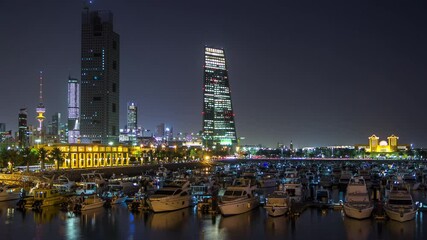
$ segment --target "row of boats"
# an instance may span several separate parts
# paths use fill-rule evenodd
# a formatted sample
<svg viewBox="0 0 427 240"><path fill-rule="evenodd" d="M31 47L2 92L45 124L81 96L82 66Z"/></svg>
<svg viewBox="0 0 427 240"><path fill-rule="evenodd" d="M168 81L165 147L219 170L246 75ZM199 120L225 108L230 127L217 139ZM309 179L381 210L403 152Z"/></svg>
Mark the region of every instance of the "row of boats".
<svg viewBox="0 0 427 240"><path fill-rule="evenodd" d="M156 174L151 176L147 175L139 177L138 183L115 178L108 181L102 178L102 174L82 174L82 180L78 185L65 178L57 183L39 184L26 194L26 191L4 186L0 188L0 201L19 199L17 207L23 209L40 209L47 206L61 205L64 210L76 212L81 212L111 204L128 202L128 208L132 211L150 210L154 212L163 212L179 210L196 204L199 210L205 212L219 212L224 216L236 215L250 211L264 203L264 207L269 215L275 217L284 215L290 212L299 204L309 202L322 205L332 204L328 189L323 187L318 188L319 180L322 176L318 174L309 174L316 171L307 171L303 174L295 168L285 169L281 176L277 168L273 169L263 168L261 175L257 165L248 165L238 173L234 172L223 166L214 166L215 171L208 170L203 174L198 170L188 171L172 174L163 167L159 168ZM383 210L390 219L402 222L414 219L417 209L408 187L403 178L396 178L389 184L383 199L376 202L372 199L366 176L352 174L346 183L346 194L343 202L339 205L347 216L356 219L363 219L371 217L375 208L377 208L376 215ZM125 194L124 189L135 189L139 190L130 194ZM316 184L316 191L311 194L309 188ZM269 189L270 194L266 193L265 189Z"/></svg>

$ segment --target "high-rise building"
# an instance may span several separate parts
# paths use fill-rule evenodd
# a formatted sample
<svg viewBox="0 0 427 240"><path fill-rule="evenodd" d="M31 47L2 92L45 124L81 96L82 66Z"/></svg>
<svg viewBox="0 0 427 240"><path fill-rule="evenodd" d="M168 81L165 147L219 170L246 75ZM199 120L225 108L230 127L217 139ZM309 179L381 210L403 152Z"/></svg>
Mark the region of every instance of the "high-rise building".
<svg viewBox="0 0 427 240"><path fill-rule="evenodd" d="M81 120L80 131L82 143L114 143L118 142L119 130L119 93L120 89L119 72L119 55L120 51L119 46L120 35L113 31L113 14L109 11L91 11L86 7L82 14L81 55Z"/></svg>
<svg viewBox="0 0 427 240"><path fill-rule="evenodd" d="M235 127L234 116L232 105L230 88L225 53L223 49L209 47L205 47L204 79L203 94L203 142L205 147L209 148L226 146L233 147L237 144L237 139Z"/></svg>
<svg viewBox="0 0 427 240"><path fill-rule="evenodd" d="M127 109L127 129L131 132L135 132L137 128L137 107L134 102L128 102Z"/></svg>
<svg viewBox="0 0 427 240"><path fill-rule="evenodd" d="M29 143L28 131L27 118L28 114L27 113L27 109L25 108L21 108L18 117L18 140L19 140L18 144L20 148L23 148L28 147Z"/></svg>
<svg viewBox="0 0 427 240"><path fill-rule="evenodd" d="M68 143L77 143L79 142L80 134L80 85L78 80L74 78L69 77L68 82L68 125L67 123L68 131Z"/></svg>
<svg viewBox="0 0 427 240"><path fill-rule="evenodd" d="M59 113L54 113L56 114L52 115L51 129L50 134L53 135L58 136L60 135L61 121L61 114Z"/></svg>
<svg viewBox="0 0 427 240"><path fill-rule="evenodd" d="M6 124L4 123L0 123L0 133L7 131L6 130Z"/></svg>

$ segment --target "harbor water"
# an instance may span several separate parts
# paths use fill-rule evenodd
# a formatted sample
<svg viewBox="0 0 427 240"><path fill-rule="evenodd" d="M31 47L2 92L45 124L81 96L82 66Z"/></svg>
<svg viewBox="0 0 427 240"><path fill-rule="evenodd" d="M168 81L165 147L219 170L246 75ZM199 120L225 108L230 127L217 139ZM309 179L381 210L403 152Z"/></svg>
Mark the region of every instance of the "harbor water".
<svg viewBox="0 0 427 240"><path fill-rule="evenodd" d="M141 212L137 213L131 213L125 205L115 205L110 208L100 208L77 215L60 211L59 207L48 207L39 212L28 210L24 212L20 211L15 208L16 201L0 202L0 231L1 239L92 239L125 239L129 240L138 239L359 239L427 239L427 213L419 211L414 220L402 223L390 220L377 220L373 218L364 220L357 220L346 217L342 210L328 209L308 208L298 217L283 216L279 217L269 217L261 206L250 212L235 216L225 217L220 215L204 214L197 212L195 207L164 213ZM413 194L415 200L421 200L425 202L426 197L424 192L418 191ZM342 193L336 190L333 194L335 201L342 197Z"/></svg>

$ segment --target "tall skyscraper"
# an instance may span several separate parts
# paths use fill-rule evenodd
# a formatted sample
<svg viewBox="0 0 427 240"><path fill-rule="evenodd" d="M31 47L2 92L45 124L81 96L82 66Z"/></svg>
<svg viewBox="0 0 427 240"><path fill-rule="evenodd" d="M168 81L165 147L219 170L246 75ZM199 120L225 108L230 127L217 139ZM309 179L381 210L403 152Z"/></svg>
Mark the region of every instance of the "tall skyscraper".
<svg viewBox="0 0 427 240"><path fill-rule="evenodd" d="M18 144L20 148L24 148L28 146L29 144L28 132L27 117L27 109L25 108L21 108L18 117L18 137L19 141Z"/></svg>
<svg viewBox="0 0 427 240"><path fill-rule="evenodd" d="M106 144L112 142L117 144L119 133L119 93L120 89L119 84L119 55L120 51L119 46L119 35L113 31L113 14L109 11L91 11L86 7L82 13L81 56L81 121L80 130L82 143L89 143L93 142Z"/></svg>
<svg viewBox="0 0 427 240"><path fill-rule="evenodd" d="M67 123L68 129L68 143L77 143L79 142L80 134L80 85L78 80L74 78L69 77L68 82L68 125Z"/></svg>
<svg viewBox="0 0 427 240"><path fill-rule="evenodd" d="M127 109L127 129L131 132L135 132L137 128L137 107L134 102L128 102Z"/></svg>
<svg viewBox="0 0 427 240"><path fill-rule="evenodd" d="M54 113L56 114L52 115L51 130L50 134L53 135L58 136L60 135L61 119L61 113Z"/></svg>
<svg viewBox="0 0 427 240"><path fill-rule="evenodd" d="M234 147L237 143L237 139L231 97L225 53L223 49L209 47L205 47L204 81L203 92L203 140L204 146L209 148L225 146Z"/></svg>

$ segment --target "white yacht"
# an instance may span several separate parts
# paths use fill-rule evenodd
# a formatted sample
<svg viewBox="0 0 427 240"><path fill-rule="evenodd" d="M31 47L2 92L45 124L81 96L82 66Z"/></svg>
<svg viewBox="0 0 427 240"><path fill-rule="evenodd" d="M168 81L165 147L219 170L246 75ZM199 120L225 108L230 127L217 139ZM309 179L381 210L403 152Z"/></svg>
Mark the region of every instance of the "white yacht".
<svg viewBox="0 0 427 240"><path fill-rule="evenodd" d="M255 192L257 188L255 182L250 179L239 178L234 180L232 185L227 187L226 190L221 198L218 206L222 215L227 216L231 215L235 215L247 212L259 206L260 200L258 194Z"/></svg>
<svg viewBox="0 0 427 240"><path fill-rule="evenodd" d="M19 188L15 188L6 186L0 186L0 202L3 201L16 200L20 198L20 193L21 193Z"/></svg>
<svg viewBox="0 0 427 240"><path fill-rule="evenodd" d="M374 208L373 204L370 200L367 188L365 181L363 177L354 177L350 179L347 187L347 191L345 197L345 201L343 206L344 212L346 216L357 219L364 219L370 217Z"/></svg>
<svg viewBox="0 0 427 240"><path fill-rule="evenodd" d="M393 220L401 222L409 221L414 219L416 214L417 210L412 198L411 194L407 188L402 182L396 181L392 186L387 200L384 206L384 209L388 217Z"/></svg>
<svg viewBox="0 0 427 240"><path fill-rule="evenodd" d="M190 193L190 185L189 181L185 180L176 180L171 183L164 185L164 187L156 191L152 195L148 197L148 202L150 209L154 212L161 212L172 211L180 209L189 207L192 202L192 197Z"/></svg>
<svg viewBox="0 0 427 240"><path fill-rule="evenodd" d="M266 198L266 202L264 207L266 210L269 216L273 216L273 217L285 215L289 210L289 197L286 191L280 190L276 190L278 191L275 191Z"/></svg>

